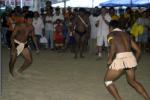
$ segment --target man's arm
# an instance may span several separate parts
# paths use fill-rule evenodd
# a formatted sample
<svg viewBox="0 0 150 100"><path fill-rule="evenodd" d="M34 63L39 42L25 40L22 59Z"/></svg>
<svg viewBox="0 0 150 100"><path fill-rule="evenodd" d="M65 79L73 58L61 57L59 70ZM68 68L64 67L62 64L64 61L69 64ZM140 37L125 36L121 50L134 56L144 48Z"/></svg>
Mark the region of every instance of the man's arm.
<svg viewBox="0 0 150 100"><path fill-rule="evenodd" d="M13 33L12 31L11 40L11 46L13 50L15 47L15 45L14 40L16 35L18 31L18 26L15 26Z"/></svg>
<svg viewBox="0 0 150 100"><path fill-rule="evenodd" d="M107 15L102 15L102 19L104 20L107 25L109 25L110 20L111 22L111 17ZM105 19L105 17L106 17L106 18Z"/></svg>
<svg viewBox="0 0 150 100"><path fill-rule="evenodd" d="M40 19L41 22L42 32L43 37L45 34L45 28L44 30L45 26L44 28L44 23L41 17L41 21Z"/></svg>
<svg viewBox="0 0 150 100"><path fill-rule="evenodd" d="M91 31L91 26L90 22L89 17L87 17L87 21L86 21L88 26L87 29L87 37L89 40Z"/></svg>
<svg viewBox="0 0 150 100"><path fill-rule="evenodd" d="M34 28L31 29L33 30L31 34L32 38L33 41L36 47L37 52L39 49L38 45L36 41L34 30Z"/></svg>
<svg viewBox="0 0 150 100"><path fill-rule="evenodd" d="M108 40L109 44L109 50L108 53L109 51L108 56L108 60L107 64L110 65L112 63L114 55L115 55L115 47L114 38L110 33L110 36L109 34L107 38L109 41Z"/></svg>
<svg viewBox="0 0 150 100"><path fill-rule="evenodd" d="M132 40L131 41L131 46L136 52L135 56L138 61L141 53L141 51L137 44Z"/></svg>

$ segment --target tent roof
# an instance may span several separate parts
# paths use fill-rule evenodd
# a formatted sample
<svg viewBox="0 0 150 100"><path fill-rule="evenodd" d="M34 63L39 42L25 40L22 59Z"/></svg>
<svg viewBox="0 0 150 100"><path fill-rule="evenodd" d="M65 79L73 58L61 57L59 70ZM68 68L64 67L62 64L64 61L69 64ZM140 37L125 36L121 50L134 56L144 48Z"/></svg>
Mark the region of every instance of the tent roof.
<svg viewBox="0 0 150 100"><path fill-rule="evenodd" d="M148 6L150 4L150 0L109 0L109 1L102 3L98 4L101 6Z"/></svg>

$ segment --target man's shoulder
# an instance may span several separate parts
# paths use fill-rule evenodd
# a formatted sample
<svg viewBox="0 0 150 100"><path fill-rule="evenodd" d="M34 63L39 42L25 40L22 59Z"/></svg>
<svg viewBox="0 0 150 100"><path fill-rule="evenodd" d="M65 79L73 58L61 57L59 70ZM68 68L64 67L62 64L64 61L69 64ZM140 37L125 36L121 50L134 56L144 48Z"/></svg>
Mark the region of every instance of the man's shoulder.
<svg viewBox="0 0 150 100"><path fill-rule="evenodd" d="M119 35L116 35L122 33L122 31L121 31L113 31L109 33L107 37L115 37Z"/></svg>
<svg viewBox="0 0 150 100"><path fill-rule="evenodd" d="M111 32L107 35L109 36L107 37L112 36L115 34L114 30L113 32Z"/></svg>

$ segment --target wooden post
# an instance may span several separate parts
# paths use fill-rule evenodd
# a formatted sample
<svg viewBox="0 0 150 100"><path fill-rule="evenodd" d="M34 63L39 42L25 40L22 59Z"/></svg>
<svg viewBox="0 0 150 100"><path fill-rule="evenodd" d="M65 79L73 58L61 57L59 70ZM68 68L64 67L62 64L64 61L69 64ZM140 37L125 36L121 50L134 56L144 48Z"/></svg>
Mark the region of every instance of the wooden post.
<svg viewBox="0 0 150 100"><path fill-rule="evenodd" d="M94 0L92 0L92 8L94 8Z"/></svg>
<svg viewBox="0 0 150 100"><path fill-rule="evenodd" d="M1 59L0 60L0 96L2 96L2 64ZM1 48L0 50L0 58L1 58L2 58L1 55ZM0 49L1 47L1 39L0 40ZM1 38L1 34L0 33L0 38Z"/></svg>
<svg viewBox="0 0 150 100"><path fill-rule="evenodd" d="M66 0L64 0L64 8L66 8Z"/></svg>

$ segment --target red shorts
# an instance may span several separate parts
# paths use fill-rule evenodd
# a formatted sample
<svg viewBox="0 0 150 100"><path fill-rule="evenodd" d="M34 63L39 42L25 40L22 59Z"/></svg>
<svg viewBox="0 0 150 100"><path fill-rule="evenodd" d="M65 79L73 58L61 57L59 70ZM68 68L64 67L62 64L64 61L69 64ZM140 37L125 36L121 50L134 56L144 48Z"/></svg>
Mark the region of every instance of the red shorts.
<svg viewBox="0 0 150 100"><path fill-rule="evenodd" d="M62 35L58 34L56 34L54 38L55 43L63 43L63 39L64 40Z"/></svg>

